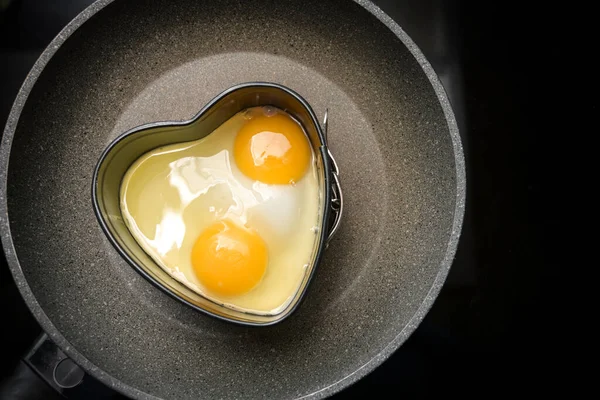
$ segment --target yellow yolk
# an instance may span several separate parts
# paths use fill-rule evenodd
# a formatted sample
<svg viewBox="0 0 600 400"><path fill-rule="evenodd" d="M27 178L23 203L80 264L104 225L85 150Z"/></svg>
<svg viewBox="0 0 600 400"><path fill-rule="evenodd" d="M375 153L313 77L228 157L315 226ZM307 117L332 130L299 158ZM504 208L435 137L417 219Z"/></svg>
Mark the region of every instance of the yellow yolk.
<svg viewBox="0 0 600 400"><path fill-rule="evenodd" d="M229 296L243 294L255 287L261 280L265 272L268 258L266 245L261 237L256 233L237 225L230 221L224 220L212 224L199 235L193 247L191 256L193 269L200 282L209 290L219 294Z"/></svg>
<svg viewBox="0 0 600 400"><path fill-rule="evenodd" d="M299 181L305 173L308 167L311 153L309 141L299 124L290 117L282 113L278 113L268 116L263 114L254 116L246 122L240 130L235 140L234 147L234 158L240 170L249 178L269 184L290 184Z"/></svg>

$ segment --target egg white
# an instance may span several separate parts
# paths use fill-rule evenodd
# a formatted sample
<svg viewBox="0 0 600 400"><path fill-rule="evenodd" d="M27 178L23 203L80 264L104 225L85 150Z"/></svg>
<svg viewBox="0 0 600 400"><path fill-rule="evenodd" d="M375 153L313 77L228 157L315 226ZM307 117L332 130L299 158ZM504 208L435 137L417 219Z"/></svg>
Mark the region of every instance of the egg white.
<svg viewBox="0 0 600 400"><path fill-rule="evenodd" d="M121 190L121 207L124 220L138 243L167 273L194 291L214 301L240 310L264 314L275 314L286 307L299 288L316 249L319 220L319 184L315 156L311 154L309 167L304 177L293 185L270 185L249 179L237 167L232 155L235 136L248 116L264 109L255 108L237 114L207 136L199 140L157 148L140 157L128 170L123 180ZM226 217L257 232L267 244L269 261L262 281L249 292L238 296L224 297L208 292L193 272L191 261L191 251L196 239L207 226Z"/></svg>

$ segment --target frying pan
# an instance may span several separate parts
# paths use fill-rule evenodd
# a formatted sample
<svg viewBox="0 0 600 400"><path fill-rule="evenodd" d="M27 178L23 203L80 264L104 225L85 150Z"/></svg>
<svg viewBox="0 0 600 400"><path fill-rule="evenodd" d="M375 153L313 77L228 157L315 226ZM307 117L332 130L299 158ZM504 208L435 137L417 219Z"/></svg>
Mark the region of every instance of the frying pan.
<svg viewBox="0 0 600 400"><path fill-rule="evenodd" d="M51 340L90 375L131 398L322 398L342 390L375 369L407 339L431 307L449 271L460 235L465 199L465 175L462 149L452 109L437 76L421 52L399 26L369 1L291 1L99 0L78 16L55 38L36 63L18 95L5 128L0 156L0 214L3 246L11 271L23 298ZM101 153L118 134L143 124L169 120L188 120L207 102L228 87L250 81L269 81L291 88L309 102L320 120L328 109L328 143L338 162L345 205L343 220L322 261L301 306L285 321L269 327L238 326L203 315L164 294L137 273L108 242L94 214L90 193L94 168Z"/></svg>

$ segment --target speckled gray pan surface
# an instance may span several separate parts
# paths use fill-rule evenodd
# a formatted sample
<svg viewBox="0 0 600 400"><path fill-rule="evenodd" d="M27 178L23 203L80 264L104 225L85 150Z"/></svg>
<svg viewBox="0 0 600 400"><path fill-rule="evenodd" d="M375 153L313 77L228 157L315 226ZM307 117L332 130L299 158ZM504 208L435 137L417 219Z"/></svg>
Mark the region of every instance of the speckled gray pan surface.
<svg viewBox="0 0 600 400"><path fill-rule="evenodd" d="M321 398L341 390L374 369L406 340L427 312L444 281L456 249L463 216L465 179L463 156L455 121L440 83L423 56L396 24L367 2L337 1L132 1L100 1L83 13L53 42L36 65L18 97L5 130L0 161L2 242L15 280L37 319L65 352L103 382L134 398ZM342 227L328 249L301 307L282 324L263 328L239 327L207 317L173 300L136 274L104 237L92 209L91 178L100 153L115 135L142 123L191 118L207 101L234 84L258 80L284 84L304 96L321 119L328 107L330 147L339 163L346 204Z"/></svg>

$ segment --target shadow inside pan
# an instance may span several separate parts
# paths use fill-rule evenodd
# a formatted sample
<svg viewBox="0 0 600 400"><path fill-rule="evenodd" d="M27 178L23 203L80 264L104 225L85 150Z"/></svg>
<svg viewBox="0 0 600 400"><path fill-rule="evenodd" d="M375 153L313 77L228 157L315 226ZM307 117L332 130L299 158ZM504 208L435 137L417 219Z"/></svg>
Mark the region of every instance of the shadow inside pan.
<svg viewBox="0 0 600 400"><path fill-rule="evenodd" d="M367 9L368 2L334 1L138 1L114 0L91 17L60 45L44 69L35 69L29 84L39 75L27 98L21 97L19 118L11 124L1 153L7 181L6 210L12 236L5 248L14 274L35 316L69 355L99 379L134 398L145 398L147 394L162 398L277 398L322 397L344 388L380 364L412 332L434 300L450 266L461 226L465 184L461 146L453 117L442 90L425 61L405 36L399 37ZM236 326L199 314L162 293L135 272L107 241L94 215L89 191L95 165L103 150L120 133L149 122L191 119L201 106L230 86L249 81L269 81L287 86L305 98L322 121L325 108L329 110L328 142L340 166L345 205L343 221L312 281L301 308L283 323L262 329Z"/></svg>

